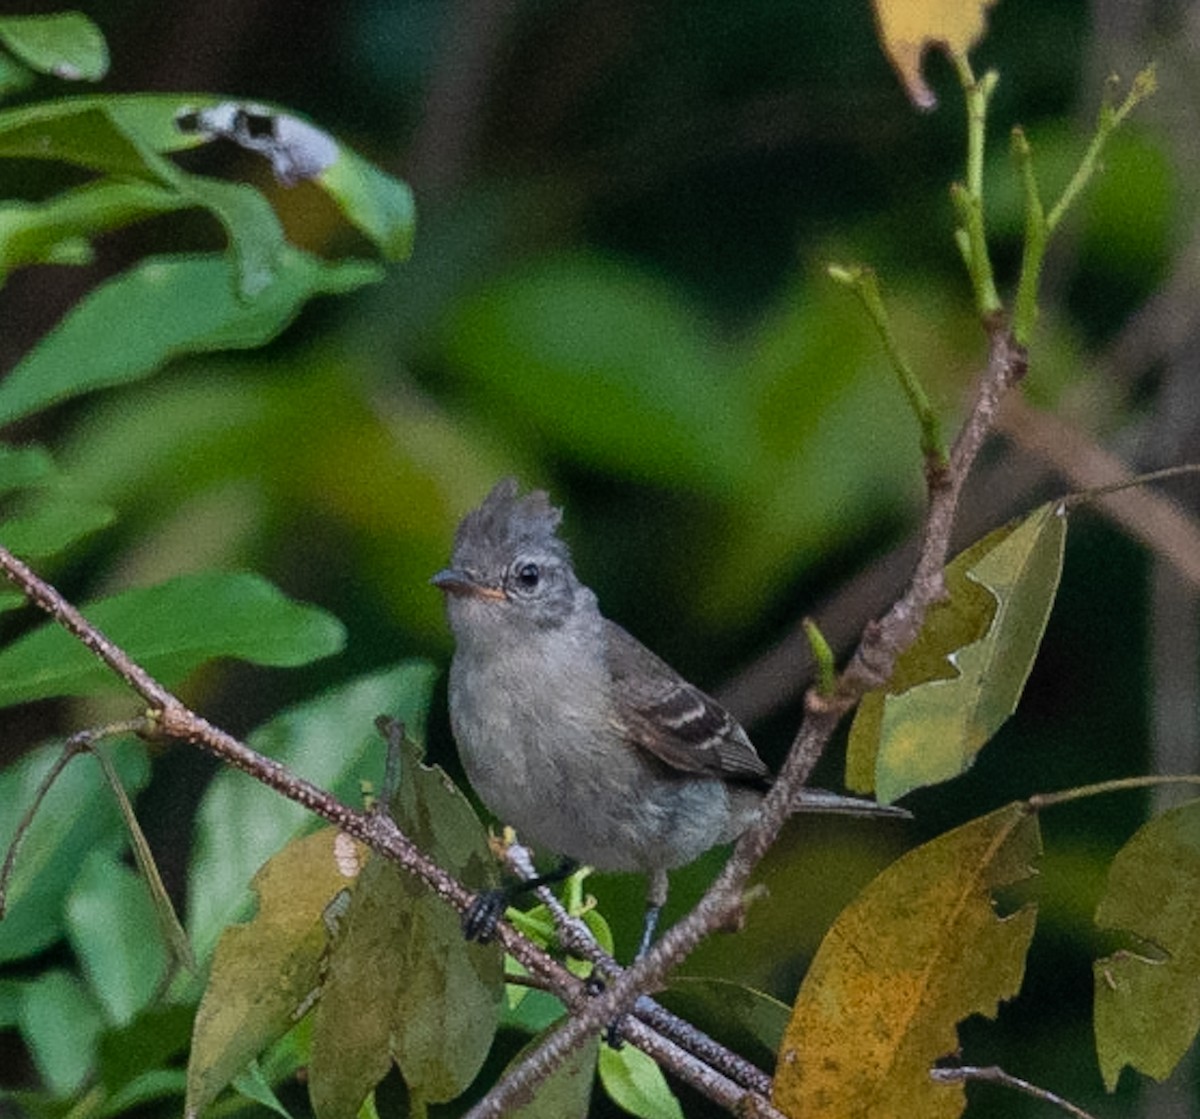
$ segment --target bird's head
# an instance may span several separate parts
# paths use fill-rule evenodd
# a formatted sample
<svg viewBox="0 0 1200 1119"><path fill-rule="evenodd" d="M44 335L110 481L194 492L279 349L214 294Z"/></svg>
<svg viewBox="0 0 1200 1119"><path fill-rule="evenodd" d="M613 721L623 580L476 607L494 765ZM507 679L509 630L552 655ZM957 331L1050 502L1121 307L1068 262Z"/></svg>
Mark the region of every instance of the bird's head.
<svg viewBox="0 0 1200 1119"><path fill-rule="evenodd" d="M580 592L590 595L573 574L568 547L556 534L562 511L551 505L547 493L539 489L520 497L516 480L508 477L496 484L479 507L465 515L457 530L450 565L432 577L431 582L446 594L449 619L457 637L476 636L481 628L547 629L561 627L572 615Z"/></svg>

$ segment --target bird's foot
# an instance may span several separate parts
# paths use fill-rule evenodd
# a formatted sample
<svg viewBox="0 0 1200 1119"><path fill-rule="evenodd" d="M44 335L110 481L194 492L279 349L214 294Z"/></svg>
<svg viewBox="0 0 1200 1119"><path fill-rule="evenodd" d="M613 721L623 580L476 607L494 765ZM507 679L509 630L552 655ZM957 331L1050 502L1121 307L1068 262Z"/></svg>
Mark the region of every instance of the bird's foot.
<svg viewBox="0 0 1200 1119"><path fill-rule="evenodd" d="M623 1035L623 1028L628 1015L624 1014L609 1023L605 1030L604 1039L607 1045L615 1051L621 1050L625 1044L625 1039Z"/></svg>
<svg viewBox="0 0 1200 1119"><path fill-rule="evenodd" d="M463 915L462 927L465 938L469 941L476 941L482 944L490 943L494 939L499 922L510 902L510 891L502 888L483 890L477 894Z"/></svg>

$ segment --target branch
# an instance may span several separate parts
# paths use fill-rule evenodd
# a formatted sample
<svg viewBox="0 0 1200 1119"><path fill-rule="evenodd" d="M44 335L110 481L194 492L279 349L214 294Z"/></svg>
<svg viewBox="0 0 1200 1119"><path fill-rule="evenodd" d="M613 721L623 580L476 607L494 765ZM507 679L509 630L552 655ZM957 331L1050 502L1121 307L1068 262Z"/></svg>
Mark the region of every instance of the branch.
<svg viewBox="0 0 1200 1119"><path fill-rule="evenodd" d="M1003 393L1022 378L1026 369L1026 351L1016 343L1000 315L986 319L989 347L987 365L977 384L974 400L952 449L947 470L927 473L929 501L917 564L908 590L879 621L869 625L849 665L837 680L833 697L810 690L806 697L806 713L781 772L764 802L757 822L740 837L727 864L693 910L671 927L644 958L625 971L603 992L549 1036L529 1057L498 1082L469 1113L466 1119L495 1119L520 1102L536 1083L595 1032L629 1012L643 992L659 987L676 965L712 932L734 923L742 914L744 893L750 874L775 840L791 812L792 803L830 741L840 720L866 692L887 682L898 655L917 638L927 609L944 595L943 570L948 555L952 526L964 483L989 431L993 428ZM536 1075L524 1073L527 1062L539 1069Z"/></svg>
<svg viewBox="0 0 1200 1119"><path fill-rule="evenodd" d="M356 811L271 758L261 754L196 714L94 626L63 595L0 545L0 570L23 594L89 648L151 707L149 730L196 745L299 804L425 882L438 896L463 913L475 895L420 851L383 810ZM713 1042L697 1043L698 1055L692 1055L657 1030L662 1025L683 1041L690 1028L651 1002L644 1015L656 1025L631 1021L625 1036L687 1083L729 1109L756 1108L746 1113L778 1117L761 1093L770 1085L764 1073ZM589 1004L588 988L543 949L504 921L496 929L499 943L573 1013ZM52 773L51 781L69 758L89 745L77 735ZM396 732L387 722L379 728L390 744ZM722 1069L750 1082L756 1090L748 1091ZM546 1074L530 1074L530 1088ZM693 1039L705 1035L692 1031Z"/></svg>
<svg viewBox="0 0 1200 1119"><path fill-rule="evenodd" d="M958 1067L942 1067L931 1069L930 1076L940 1083L952 1083L972 1080L1000 1085L1020 1091L1035 1098L1058 1107L1076 1119L1095 1119L1092 1115L1060 1096L1006 1072L998 1066L962 1066Z"/></svg>
<svg viewBox="0 0 1200 1119"><path fill-rule="evenodd" d="M696 1076L703 1076L706 1071L715 1071L751 1091L770 1097L771 1078L754 1064L724 1046L690 1023L674 1014L644 994L634 1004L632 1015L679 1049L679 1061L667 1065L678 1075L680 1062L702 1062L707 1069L695 1069ZM601 946L585 923L578 917L570 914L550 887L541 887L535 892L554 919L559 945L572 956L590 961L606 981L612 981L625 971ZM529 850L518 843L512 843L506 849L506 859L511 870L520 877L527 879L537 876Z"/></svg>
<svg viewBox="0 0 1200 1119"><path fill-rule="evenodd" d="M196 714L88 621L70 602L6 549L0 546L0 570L21 592L88 647L150 706L153 731L194 744L299 804L420 879L461 913L475 895L420 851L385 813L356 811L271 758L261 754ZM498 935L503 947L565 1003L572 1007L587 999L583 985L547 953L507 925L501 925Z"/></svg>

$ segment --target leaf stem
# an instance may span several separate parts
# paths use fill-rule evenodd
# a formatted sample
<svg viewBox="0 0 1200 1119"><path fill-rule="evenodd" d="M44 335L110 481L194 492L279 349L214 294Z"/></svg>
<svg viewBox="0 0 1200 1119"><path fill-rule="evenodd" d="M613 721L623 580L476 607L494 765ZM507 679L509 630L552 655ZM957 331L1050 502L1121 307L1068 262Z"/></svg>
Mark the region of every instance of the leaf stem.
<svg viewBox="0 0 1200 1119"><path fill-rule="evenodd" d="M1200 786L1200 775L1146 775L1114 779L1050 793L1033 794L1025 801L1032 811L1037 811L1061 804L1105 794L1144 788L1177 784Z"/></svg>
<svg viewBox="0 0 1200 1119"><path fill-rule="evenodd" d="M953 51L951 56L957 71L966 101L968 139L965 184L957 183L951 187L951 196L958 214L960 226L955 235L972 283L979 313L986 321L1000 313L1003 307L996 289L988 248L984 215L984 179L983 174L988 102L998 83L998 76L993 70L976 80L966 55Z"/></svg>
<svg viewBox="0 0 1200 1119"><path fill-rule="evenodd" d="M834 265L828 266L827 271L832 279L853 291L864 307L878 331L890 362L920 427L920 445L927 462L938 470L944 469L949 461L939 419L932 407L924 388L895 337L874 269L860 265Z"/></svg>
<svg viewBox="0 0 1200 1119"><path fill-rule="evenodd" d="M817 673L816 687L819 694L828 698L834 694L836 682L836 667L832 650L827 640L813 619L805 617L802 624L816 665Z"/></svg>

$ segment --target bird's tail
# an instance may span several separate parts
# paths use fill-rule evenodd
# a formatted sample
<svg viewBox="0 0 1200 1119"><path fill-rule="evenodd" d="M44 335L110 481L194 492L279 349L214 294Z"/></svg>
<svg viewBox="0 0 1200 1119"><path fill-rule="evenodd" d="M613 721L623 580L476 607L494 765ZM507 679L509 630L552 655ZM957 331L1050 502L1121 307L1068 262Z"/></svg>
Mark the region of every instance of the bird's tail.
<svg viewBox="0 0 1200 1119"><path fill-rule="evenodd" d="M792 803L792 812L837 814L870 817L885 817L911 819L913 815L907 810L897 806L883 805L871 800L849 797L818 789L801 788Z"/></svg>

